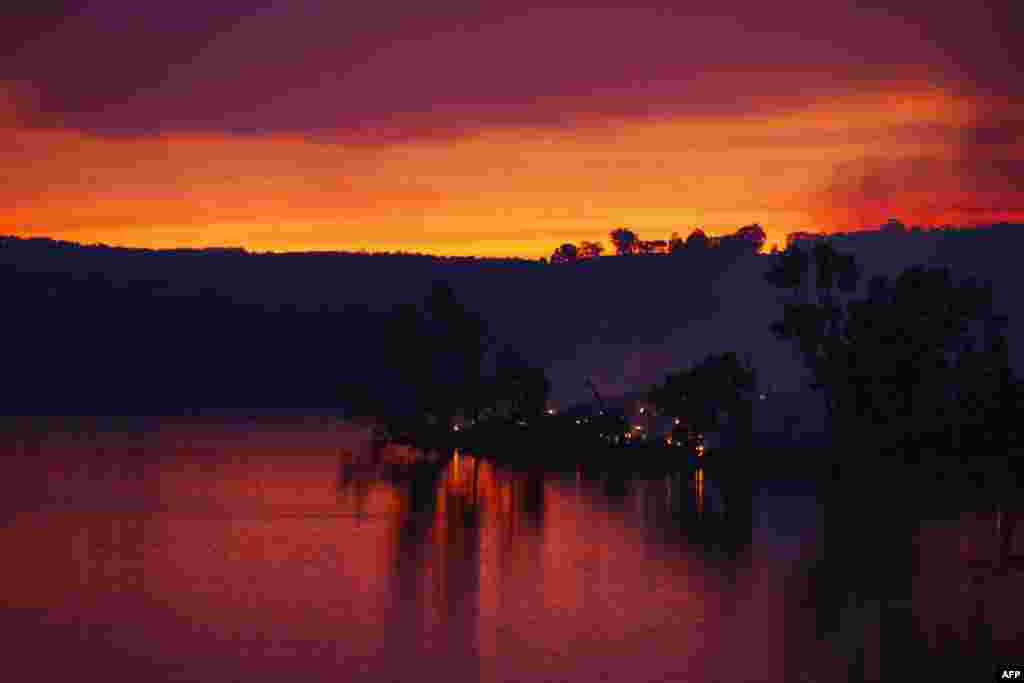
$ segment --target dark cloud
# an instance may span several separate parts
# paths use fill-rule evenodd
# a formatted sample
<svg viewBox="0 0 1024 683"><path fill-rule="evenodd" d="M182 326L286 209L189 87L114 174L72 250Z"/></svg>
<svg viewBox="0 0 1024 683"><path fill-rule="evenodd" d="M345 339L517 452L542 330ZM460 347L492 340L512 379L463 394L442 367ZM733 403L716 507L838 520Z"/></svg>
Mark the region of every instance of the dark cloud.
<svg viewBox="0 0 1024 683"><path fill-rule="evenodd" d="M552 125L582 116L652 116L688 113L752 111L779 99L819 99L886 80L944 81L982 70L969 65L975 56L991 68L999 38L988 13L976 9L939 10L934 3L904 2L905 8L866 9L851 0L829 3L789 0L774 4L737 0L697 0L678 7L667 3L625 8L564 5L556 10L521 1L483 3L469 1L337 3L296 0L261 7L239 0L138 3L125 0L96 0L84 8L71 4L61 18L58 3L48 2L32 16L0 30L16 49L0 68L0 79L27 78L41 88L40 124L125 133L172 129L259 132L277 130L358 129L391 121L411 131L520 124Z"/></svg>
<svg viewBox="0 0 1024 683"><path fill-rule="evenodd" d="M88 4L88 0L35 0L31 2L17 3L5 8L2 25L0 23L0 57L10 57L15 54L27 44L58 28L62 23L84 11Z"/></svg>

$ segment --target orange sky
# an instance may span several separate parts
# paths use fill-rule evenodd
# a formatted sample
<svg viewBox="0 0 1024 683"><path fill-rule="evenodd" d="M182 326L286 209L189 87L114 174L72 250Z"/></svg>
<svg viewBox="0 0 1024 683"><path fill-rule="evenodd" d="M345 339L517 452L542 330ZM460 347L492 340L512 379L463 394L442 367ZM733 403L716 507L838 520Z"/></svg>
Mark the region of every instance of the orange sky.
<svg viewBox="0 0 1024 683"><path fill-rule="evenodd" d="M222 245L241 246L254 251L327 250L413 251L449 255L546 257L560 242L603 239L613 227L630 226L646 239L666 238L674 230L685 235L696 226L718 235L755 221L766 227L770 243L782 243L787 232L874 226L894 215L909 224L975 223L1024 219L1024 205L1005 183L964 183L958 141L980 114L976 100L922 84L890 85L841 96L765 108L751 113L579 119L559 127L482 126L462 134L376 142L350 136L171 132L146 136L105 136L73 130L24 127L12 89L0 90L0 169L6 180L0 191L0 233L153 248ZM1019 142L994 151L1010 162L1024 150Z"/></svg>

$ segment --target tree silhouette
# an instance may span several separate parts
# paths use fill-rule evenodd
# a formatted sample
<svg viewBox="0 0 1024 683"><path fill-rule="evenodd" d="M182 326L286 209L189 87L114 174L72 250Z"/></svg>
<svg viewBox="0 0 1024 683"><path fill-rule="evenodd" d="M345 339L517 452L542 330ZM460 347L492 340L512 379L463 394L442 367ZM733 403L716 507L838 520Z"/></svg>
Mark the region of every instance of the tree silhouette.
<svg viewBox="0 0 1024 683"><path fill-rule="evenodd" d="M457 412L476 412L477 407L471 404L479 394L478 387L481 380L482 361L493 341L485 321L478 314L468 311L457 301L453 290L447 282L438 280L434 282L424 302L419 344L426 352L426 378L421 378L420 393L423 398L421 404L429 414L433 415L441 426L448 426ZM410 337L405 337L400 341L408 348Z"/></svg>
<svg viewBox="0 0 1024 683"><path fill-rule="evenodd" d="M722 252L735 256L740 256L750 253L759 253L766 240L765 230L756 224L741 227L736 233L712 239L710 245L719 248Z"/></svg>
<svg viewBox="0 0 1024 683"><path fill-rule="evenodd" d="M684 242L678 233L673 231L668 242L668 252L671 254L681 253L684 247Z"/></svg>
<svg viewBox="0 0 1024 683"><path fill-rule="evenodd" d="M1007 341L1004 334L1006 319L993 313L991 287L972 279L956 282L948 269L916 267L906 270L892 283L883 277L872 280L867 299L850 304L846 335L849 348L845 365L855 412L871 428L874 438L912 450L958 448L968 445L997 445L1008 419L1006 398L1013 394L1014 379L1009 369Z"/></svg>
<svg viewBox="0 0 1024 683"><path fill-rule="evenodd" d="M887 222L880 227L881 232L901 234L906 232L906 226L898 220L894 218L889 218Z"/></svg>
<svg viewBox="0 0 1024 683"><path fill-rule="evenodd" d="M749 432L750 422L750 392L756 388L756 373L751 362L742 363L735 351L719 354L712 354L690 369L669 374L662 384L654 386L648 393L648 397L661 413L685 420L688 425L701 432L716 428L719 412L724 411L736 416Z"/></svg>
<svg viewBox="0 0 1024 683"><path fill-rule="evenodd" d="M639 245L639 239L636 233L627 228L618 228L610 232L610 238L615 247L616 251L618 255L627 255L637 253Z"/></svg>
<svg viewBox="0 0 1024 683"><path fill-rule="evenodd" d="M642 240L637 243L636 253L645 254L653 254L666 253L668 245L666 241L662 240L646 241Z"/></svg>
<svg viewBox="0 0 1024 683"><path fill-rule="evenodd" d="M805 275L809 264L809 259L805 252L797 246L791 244L786 250L781 253L773 265L765 275L767 281L777 287L791 290L794 304L797 300L801 286L804 282Z"/></svg>
<svg viewBox="0 0 1024 683"><path fill-rule="evenodd" d="M735 237L743 244L756 253L761 251L766 241L766 234L764 230L760 225L755 223L741 228L735 233Z"/></svg>
<svg viewBox="0 0 1024 683"><path fill-rule="evenodd" d="M705 249L710 246L710 241L706 234L700 229L698 228L693 230L686 240L686 248L692 251Z"/></svg>
<svg viewBox="0 0 1024 683"><path fill-rule="evenodd" d="M799 242L814 242L822 238L823 236L815 233L798 231L787 234L786 241L786 245L787 249L793 246L797 246Z"/></svg>
<svg viewBox="0 0 1024 683"><path fill-rule="evenodd" d="M833 427L841 375L841 361L843 343L841 326L843 311L839 303L840 291L847 293L854 291L861 272L852 256L838 254L829 242L820 242L815 245L813 256L817 301L808 300L804 277L807 271L807 258L799 248L791 247L765 276L770 283L789 289L794 293L791 301L785 304L782 320L773 323L772 330L779 338L794 340L803 355L806 366L812 371L814 378L813 388L823 390L827 418Z"/></svg>
<svg viewBox="0 0 1024 683"><path fill-rule="evenodd" d="M843 295L855 292L861 269L852 257L836 252L826 240L813 246L815 297L804 288L808 259L798 247L789 247L765 276L769 282L794 293L784 307L783 319L771 325L777 336L795 342L814 378L813 387L822 391L832 434L843 443L882 449L900 447L915 455L924 449L943 450L965 443L965 433L983 440L995 438L993 426L1006 409L1006 397L1013 394L1014 380L1009 370L1004 318L993 314L991 288L972 280L955 283L948 269L917 267L906 270L892 283L880 276L870 280L865 299L842 301Z"/></svg>
<svg viewBox="0 0 1024 683"><path fill-rule="evenodd" d="M530 364L520 353L510 347L505 347L497 354L495 375L491 382L490 399L497 414L510 419L529 421L540 417L544 414L551 386L543 370Z"/></svg>
<svg viewBox="0 0 1024 683"><path fill-rule="evenodd" d="M582 260L594 259L600 257L604 251L604 247L600 242L582 241L579 248L579 258Z"/></svg>
<svg viewBox="0 0 1024 683"><path fill-rule="evenodd" d="M558 264L575 263L579 258L579 251L575 245L570 243L565 243L556 249L551 256L551 264Z"/></svg>

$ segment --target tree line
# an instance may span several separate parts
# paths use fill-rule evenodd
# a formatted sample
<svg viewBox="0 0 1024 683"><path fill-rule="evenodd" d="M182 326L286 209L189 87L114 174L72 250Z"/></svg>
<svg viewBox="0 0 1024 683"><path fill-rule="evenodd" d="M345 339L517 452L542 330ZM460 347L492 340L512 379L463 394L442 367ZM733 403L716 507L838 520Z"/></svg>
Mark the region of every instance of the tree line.
<svg viewBox="0 0 1024 683"><path fill-rule="evenodd" d="M709 250L720 250L724 252L747 253L757 253L761 251L766 241L766 233L759 224L750 224L729 235L710 237L701 229L694 229L685 240L677 233L673 232L668 240L642 240L636 232L626 227L616 228L608 234L617 256L640 255L697 253ZM554 250L549 260L550 264L570 264L597 258L604 254L604 247L600 242L583 241L578 245L571 243L564 243Z"/></svg>
<svg viewBox="0 0 1024 683"><path fill-rule="evenodd" d="M710 250L718 250L744 253L761 253L766 243L766 233L759 224L755 223L740 228L733 233L720 236L709 236L700 228L695 229L684 239L676 232L672 232L668 240L642 240L635 230L626 227L616 228L608 234L616 256L633 255L701 253ZM598 258L604 254L606 248L600 242L582 241L578 244L565 243L556 248L548 260L550 264L563 264L580 262ZM805 245L833 237L839 237L856 233L794 231L786 235L786 248L799 244ZM874 230L879 233L890 235L918 235L927 232L922 226L908 226L896 218L891 218ZM927 229L928 232L954 233L968 229L951 225ZM778 247L773 247L772 254L778 254Z"/></svg>

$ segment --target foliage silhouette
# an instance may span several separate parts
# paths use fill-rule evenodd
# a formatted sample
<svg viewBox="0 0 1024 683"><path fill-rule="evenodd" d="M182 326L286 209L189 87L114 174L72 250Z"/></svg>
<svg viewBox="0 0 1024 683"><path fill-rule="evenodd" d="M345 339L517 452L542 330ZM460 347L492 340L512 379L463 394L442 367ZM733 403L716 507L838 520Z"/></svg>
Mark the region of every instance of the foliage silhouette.
<svg viewBox="0 0 1024 683"><path fill-rule="evenodd" d="M420 367L413 370L410 379L417 395L421 397L419 408L443 429L449 428L456 414L477 412L478 407L471 404L470 399L480 395L479 386L482 380L482 367L485 355L493 343L486 321L479 315L466 309L457 301L454 291L448 282L436 279L425 299L417 321L419 328L418 342L425 357L414 357ZM403 341L407 344L410 337L404 337Z"/></svg>
<svg viewBox="0 0 1024 683"><path fill-rule="evenodd" d="M711 431L719 426L723 413L737 420L743 430L750 431L751 393L756 387L756 372L750 362L742 363L735 351L710 355L690 369L668 374L662 384L656 385L649 390L648 397L662 414L678 418L689 427L699 432Z"/></svg>
<svg viewBox="0 0 1024 683"><path fill-rule="evenodd" d="M579 258L583 260L588 260L598 258L604 253L604 247L600 242L586 241L581 241L579 248Z"/></svg>
<svg viewBox="0 0 1024 683"><path fill-rule="evenodd" d="M550 264L561 264L574 263L579 260L579 251L575 244L565 243L556 249L550 258Z"/></svg>
<svg viewBox="0 0 1024 683"><path fill-rule="evenodd" d="M628 255L637 253L639 248L639 239L636 233L627 228L618 228L610 232L610 238L615 248L618 255Z"/></svg>
<svg viewBox="0 0 1024 683"><path fill-rule="evenodd" d="M907 231L906 225L894 218L890 218L880 228L882 232L893 233L903 233Z"/></svg>
<svg viewBox="0 0 1024 683"><path fill-rule="evenodd" d="M663 254L668 253L668 243L664 240L658 240L648 241L642 240L638 242L637 253L648 254Z"/></svg>
<svg viewBox="0 0 1024 683"><path fill-rule="evenodd" d="M674 331L709 319L716 331L686 350L691 363L742 335L764 333L755 343L766 348L759 369L774 382L788 383L801 370L774 340L758 311L769 311L770 288L756 288L763 272L784 256L745 254L734 269L726 252L681 250L671 259L600 259L584 268L545 268L536 261L338 253L258 254L235 250L146 250L0 237L0 283L6 291L3 347L8 359L0 412L11 414L182 414L198 411L352 412L413 414L426 399L413 390L428 383L414 377L430 364L418 321L401 332L390 332L390 318L400 302L418 301L434 279L447 279L467 310L486 312L495 335L521 351L556 382L558 402L590 399L583 391L566 390L568 376L578 377L580 368L567 369L563 362L589 343L584 372L623 361L609 345L658 344ZM867 276L883 273L892 279L913 262L953 266L953 272L983 274L997 282L993 296L1000 310L1011 310L1017 273L1015 257L1024 247L1022 226L1007 224L982 228L884 234L877 230L826 238L841 251L854 250L871 269ZM815 302L816 274L802 278L787 300ZM636 295L636 291L686 292L667 316L664 297ZM1008 321L1007 339L1020 338L1020 320ZM649 363L640 382L651 383L659 370ZM1022 366L1019 347L1009 348L1015 369ZM812 245L800 242L809 269L814 237ZM467 396L461 404L484 400ZM985 428L973 432L983 440Z"/></svg>
<svg viewBox="0 0 1024 683"><path fill-rule="evenodd" d="M687 249L693 251L697 251L708 248L710 245L710 241L706 234L700 229L698 228L693 230L686 240L685 244Z"/></svg>
<svg viewBox="0 0 1024 683"><path fill-rule="evenodd" d="M765 230L757 223L740 228L734 235L740 242L745 243L754 253L760 252L764 245L767 238Z"/></svg>
<svg viewBox="0 0 1024 683"><path fill-rule="evenodd" d="M814 242L825 237L824 235L808 232L798 231L787 234L786 241L786 249L797 245L802 242Z"/></svg>
<svg viewBox="0 0 1024 683"><path fill-rule="evenodd" d="M490 381L490 392L491 400L488 407L493 415L513 420L531 421L540 418L545 412L551 385L542 369L532 365L518 352L506 346L498 354L495 362L496 368L494 377Z"/></svg>
<svg viewBox="0 0 1024 683"><path fill-rule="evenodd" d="M685 243L684 242L677 232L673 232L668 242L668 252L671 254L681 253L684 248Z"/></svg>
<svg viewBox="0 0 1024 683"><path fill-rule="evenodd" d="M842 298L855 293L861 270L853 257L838 253L827 240L815 243L810 259L798 246L789 246L765 276L769 283L791 291L781 319L771 326L775 335L795 342L814 378L813 388L821 389L834 438L845 444L857 443L874 450L900 449L908 458L917 459L924 452L954 451L971 441L996 445L1002 438L995 425L1004 422L1015 399L1015 381L1009 368L1008 347L1004 333L1007 318L993 314L992 287L971 279L956 282L948 268L909 267L891 284L886 277L871 278L864 299ZM812 260L815 297L810 297L807 269Z"/></svg>

